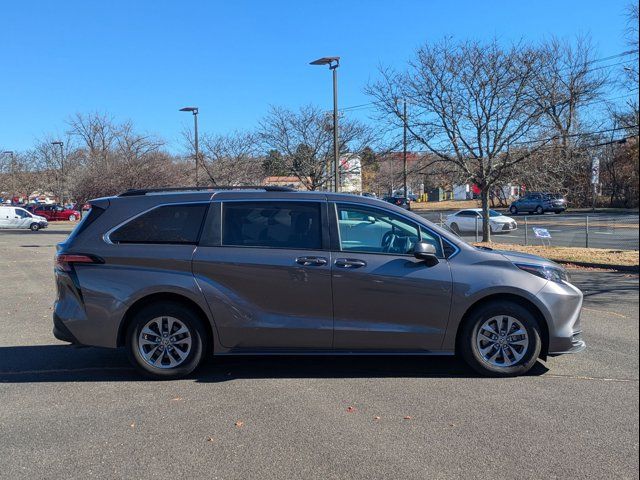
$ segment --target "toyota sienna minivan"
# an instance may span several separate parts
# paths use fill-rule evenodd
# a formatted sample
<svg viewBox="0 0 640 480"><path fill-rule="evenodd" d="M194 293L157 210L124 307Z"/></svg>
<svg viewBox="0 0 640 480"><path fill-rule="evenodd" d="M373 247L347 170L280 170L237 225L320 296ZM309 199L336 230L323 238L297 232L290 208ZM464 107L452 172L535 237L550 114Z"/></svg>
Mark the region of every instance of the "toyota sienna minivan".
<svg viewBox="0 0 640 480"><path fill-rule="evenodd" d="M324 192L300 192L278 187L243 187L239 188L195 188L128 191L118 196L91 200L91 209L64 243L59 244L55 262L57 293L53 317L53 333L58 339L77 344L107 347L125 347L134 366L142 373L158 378L177 378L191 373L208 355L356 355L360 354L459 355L479 373L492 376L512 376L526 373L539 358L584 350L580 324L582 295L559 265L535 256L474 247L412 212L372 198Z"/></svg>

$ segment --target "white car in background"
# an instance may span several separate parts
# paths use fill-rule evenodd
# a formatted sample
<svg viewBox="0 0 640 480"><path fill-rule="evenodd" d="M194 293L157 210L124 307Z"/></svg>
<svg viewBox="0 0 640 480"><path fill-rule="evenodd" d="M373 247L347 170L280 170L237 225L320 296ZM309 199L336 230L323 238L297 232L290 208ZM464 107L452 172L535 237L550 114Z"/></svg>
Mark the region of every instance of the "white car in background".
<svg viewBox="0 0 640 480"><path fill-rule="evenodd" d="M0 206L0 229L29 229L33 231L37 231L48 226L48 222L46 218L41 216L35 215L20 207L8 206Z"/></svg>
<svg viewBox="0 0 640 480"><path fill-rule="evenodd" d="M467 209L461 210L453 214L447 216L445 223L454 233L471 232L476 232L476 225L479 232L481 232L483 226L482 209L477 208L475 209ZM490 221L490 229L492 233L506 233L512 231L517 230L517 224L515 220L494 210L489 210Z"/></svg>

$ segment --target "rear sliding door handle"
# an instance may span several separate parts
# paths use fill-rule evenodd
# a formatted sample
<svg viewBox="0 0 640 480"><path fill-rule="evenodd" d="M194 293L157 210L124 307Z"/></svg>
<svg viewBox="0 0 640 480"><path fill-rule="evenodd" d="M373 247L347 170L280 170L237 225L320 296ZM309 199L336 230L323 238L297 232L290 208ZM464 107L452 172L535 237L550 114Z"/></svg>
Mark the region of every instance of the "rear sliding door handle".
<svg viewBox="0 0 640 480"><path fill-rule="evenodd" d="M365 261L359 259L347 258L338 258L335 262L336 266L341 268L350 269L364 267L367 265Z"/></svg>
<svg viewBox="0 0 640 480"><path fill-rule="evenodd" d="M305 266L322 266L328 264L327 259L323 257L309 256L302 256L304 257L299 257L295 260L297 264Z"/></svg>

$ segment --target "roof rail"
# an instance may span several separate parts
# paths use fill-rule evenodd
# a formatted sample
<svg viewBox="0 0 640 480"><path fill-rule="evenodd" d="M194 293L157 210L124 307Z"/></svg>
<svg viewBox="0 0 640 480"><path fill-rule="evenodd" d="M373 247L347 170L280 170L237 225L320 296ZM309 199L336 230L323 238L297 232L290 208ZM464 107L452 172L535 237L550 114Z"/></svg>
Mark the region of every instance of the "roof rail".
<svg viewBox="0 0 640 480"><path fill-rule="evenodd" d="M236 190L263 190L269 192L292 192L297 191L289 187L277 186L208 186L204 187L200 186L193 186L191 187L172 187L162 188L140 189L130 189L118 195L118 197L141 196L149 193L176 192L201 191Z"/></svg>

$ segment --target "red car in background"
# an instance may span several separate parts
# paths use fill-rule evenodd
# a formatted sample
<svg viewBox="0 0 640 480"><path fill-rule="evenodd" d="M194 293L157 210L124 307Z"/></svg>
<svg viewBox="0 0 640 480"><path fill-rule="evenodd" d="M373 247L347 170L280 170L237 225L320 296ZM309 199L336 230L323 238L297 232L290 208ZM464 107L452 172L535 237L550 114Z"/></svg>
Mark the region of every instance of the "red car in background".
<svg viewBox="0 0 640 480"><path fill-rule="evenodd" d="M35 206L29 210L35 215L43 216L49 221L76 221L81 218L81 214L79 211L71 209L66 209L59 205L50 205L39 205Z"/></svg>

